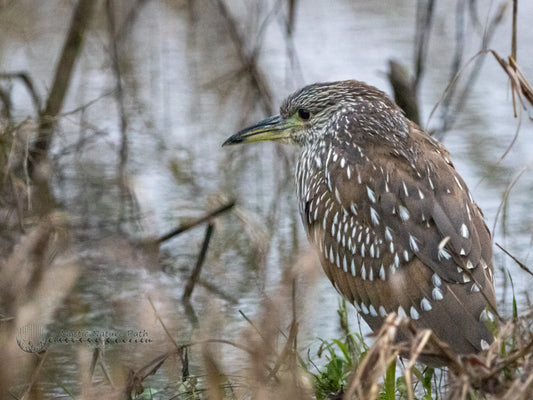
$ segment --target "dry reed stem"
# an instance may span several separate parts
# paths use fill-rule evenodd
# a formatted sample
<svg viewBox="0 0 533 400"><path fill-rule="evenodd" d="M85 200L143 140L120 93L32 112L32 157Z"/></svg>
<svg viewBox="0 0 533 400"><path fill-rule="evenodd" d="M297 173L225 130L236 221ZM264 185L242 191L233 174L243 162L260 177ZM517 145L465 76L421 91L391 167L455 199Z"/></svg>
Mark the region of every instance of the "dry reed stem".
<svg viewBox="0 0 533 400"><path fill-rule="evenodd" d="M79 56L81 49L85 32L91 19L93 8L98 3L93 0L78 0L72 16L70 27L66 37L60 58L57 65L54 78L49 95L47 99L45 108L40 114L39 128L37 138L30 152L29 158L30 166L30 175L33 176L33 172L40 163L46 159L53 136L52 132L54 127L55 121L61 110L67 90L69 86L73 72L75 63Z"/></svg>
<svg viewBox="0 0 533 400"><path fill-rule="evenodd" d="M376 399L379 392L379 380L385 373L390 364L394 361L399 354L400 348L395 342L395 338L401 323L399 318L392 312L385 320L375 339L374 343L368 351L365 357L358 366L353 378L343 399L351 399L355 394L359 400L369 400Z"/></svg>

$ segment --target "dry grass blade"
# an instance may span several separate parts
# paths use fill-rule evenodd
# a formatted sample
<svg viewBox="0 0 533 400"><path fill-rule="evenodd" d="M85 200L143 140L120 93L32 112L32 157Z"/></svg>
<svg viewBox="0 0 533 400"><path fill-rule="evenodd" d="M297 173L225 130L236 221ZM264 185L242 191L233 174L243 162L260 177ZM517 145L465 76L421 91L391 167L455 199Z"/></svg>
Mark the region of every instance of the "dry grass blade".
<svg viewBox="0 0 533 400"><path fill-rule="evenodd" d="M225 397L223 391L223 387L225 379L220 367L218 363L216 355L211 352L208 346L204 346L203 351L203 356L206 375L206 383L208 395L208 399L219 400L223 400Z"/></svg>
<svg viewBox="0 0 533 400"><path fill-rule="evenodd" d="M495 243L498 248L499 248L507 255L523 270L529 274L533 276L533 272L523 263L520 261L507 250L498 243Z"/></svg>
<svg viewBox="0 0 533 400"><path fill-rule="evenodd" d="M493 50L489 50L492 55L493 55L510 79L511 89L513 96L513 102L514 116L518 117L516 106L516 99L517 97L525 110L526 108L524 98L531 105L533 106L533 89L519 68L515 60L512 56L508 56L508 63L503 59Z"/></svg>
<svg viewBox="0 0 533 400"><path fill-rule="evenodd" d="M358 399L365 400L376 399L379 392L379 388L378 384L380 377L384 375L386 370L399 354L399 348L395 341L396 335L400 325L400 319L392 312L384 322L372 346L363 360L357 369L344 398L349 399L356 395Z"/></svg>
<svg viewBox="0 0 533 400"><path fill-rule="evenodd" d="M134 390L137 395L143 393L144 389L142 385L143 381L149 376L155 374L169 356L175 353L174 352L169 352L157 357L151 361L147 364L136 371L130 370L127 380L126 384L123 391L124 395L124 398L131 398L131 394Z"/></svg>
<svg viewBox="0 0 533 400"><path fill-rule="evenodd" d="M412 350L410 356L411 357L407 365L405 374L405 378L407 385L408 393L408 397L410 400L414 399L413 386L412 375L412 371L418 358L422 353L432 334L431 330L423 330L418 333L416 337L412 343Z"/></svg>

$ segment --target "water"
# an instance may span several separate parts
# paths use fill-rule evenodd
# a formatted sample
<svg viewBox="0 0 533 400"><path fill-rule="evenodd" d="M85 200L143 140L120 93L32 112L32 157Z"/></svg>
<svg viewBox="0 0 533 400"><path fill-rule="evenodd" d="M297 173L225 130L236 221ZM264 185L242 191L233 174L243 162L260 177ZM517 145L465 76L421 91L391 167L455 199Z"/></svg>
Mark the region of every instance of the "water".
<svg viewBox="0 0 533 400"><path fill-rule="evenodd" d="M291 297L279 282L295 262L310 253L297 213L292 174L295 151L270 144L220 149L221 142L238 129L267 115L243 74L237 79L241 64L224 22L214 4L202 1L192 2L192 11L184 4L153 1L138 10L138 17L119 46L128 126L127 184L135 201L121 202L117 181L120 141L118 107L111 93L115 86L103 13L99 9L63 109L67 111L96 100L82 112L62 117L54 148L57 171L54 186L78 236L76 248L84 260L83 273L71 302L62 309L52 329L96 328L101 329L147 329L155 342L125 354L117 350L117 370L120 363L132 365L171 346L147 299L152 299L163 321L179 342L186 342L202 334L239 341L241 329L250 327L237 310L252 318L259 316L265 294L275 298ZM288 93L308 82L356 78L390 91L386 76L387 61L393 58L412 65L416 1L385 2L316 0L299 4L294 34L288 41L280 12L271 13L272 3L228 1L248 50L261 43L258 62L277 105ZM532 125L523 111L518 139L504 160L499 160L515 134L519 121L514 119L508 80L492 56L488 54L476 84L444 141L460 174L466 180L492 231L505 190L520 170L533 162ZM61 1L31 5L23 2L1 9L0 62L4 71L25 70L31 75L40 94L46 93L71 13ZM201 327L194 331L191 317L180 300L184 284L195 262L205 230L202 226L164 244L159 255L148 256L128 237L139 239L163 234L191 216L200 216L226 198L238 200L237 213L219 218L201 278L218 288L225 296L197 286L191 302ZM455 9L447 2L437 3L426 68L420 93L423 121L431 129L440 125L440 109L429 115L448 84L455 43ZM335 312L339 297L323 275L313 273L316 262L306 260L310 292L302 301L301 345L307 345L317 337L329 338L339 335ZM493 237L526 264L530 261L532 176L528 169L513 187L508 204L505 229L499 221ZM511 296L506 280L505 268L512 272L517 298L524 306L532 279L495 248L497 292L503 314L508 314ZM533 79L533 56L527 45L533 42L533 30L528 27L528 16L533 15L533 3L520 3L518 61L526 77ZM466 39L462 65L478 51L486 22L496 11L499 4L483 1L478 10L481 29L465 16ZM63 376L67 386L76 387L77 376L67 361L79 356L79 347L54 348L52 376ZM490 46L504 58L510 51L510 9L504 21L498 27ZM21 120L32 113L31 103L21 85L13 84L14 116ZM84 137L83 151L65 154L64 149L75 144ZM225 360L244 358L238 351L227 350ZM118 14L124 19L127 7L123 4ZM257 27L270 14L263 31ZM52 383L47 391L60 390Z"/></svg>

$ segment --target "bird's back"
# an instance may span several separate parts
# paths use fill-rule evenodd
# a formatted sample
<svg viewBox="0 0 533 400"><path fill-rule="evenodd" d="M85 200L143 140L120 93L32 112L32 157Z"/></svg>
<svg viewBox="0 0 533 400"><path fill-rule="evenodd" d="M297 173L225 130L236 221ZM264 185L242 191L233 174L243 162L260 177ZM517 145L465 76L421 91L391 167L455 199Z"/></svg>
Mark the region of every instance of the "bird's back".
<svg viewBox="0 0 533 400"><path fill-rule="evenodd" d="M407 145L395 146L380 142L380 136L373 133L375 129L388 129L361 119L360 113L347 108L331 122L336 128L335 135L326 135L323 142L305 149L299 161L296 174L301 215L311 240L318 248L324 270L339 292L352 302L373 330L379 329L385 317L392 312L409 318L421 328L429 328L459 354L478 352L493 339L482 318L485 307L495 308L492 269L492 246L490 234L483 220L483 216L462 179L455 170L445 148L412 123L408 122Z"/></svg>

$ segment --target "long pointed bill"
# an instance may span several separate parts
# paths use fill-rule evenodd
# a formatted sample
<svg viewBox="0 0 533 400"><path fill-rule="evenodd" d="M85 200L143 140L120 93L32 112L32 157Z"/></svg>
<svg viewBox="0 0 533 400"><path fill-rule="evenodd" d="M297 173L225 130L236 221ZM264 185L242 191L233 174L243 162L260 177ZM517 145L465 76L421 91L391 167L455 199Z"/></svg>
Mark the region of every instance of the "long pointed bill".
<svg viewBox="0 0 533 400"><path fill-rule="evenodd" d="M226 140L222 146L244 143L271 140L269 141L274 141L288 139L290 138L290 128L294 126L291 122L286 120L279 115L275 115L260 122L253 126L243 129Z"/></svg>

